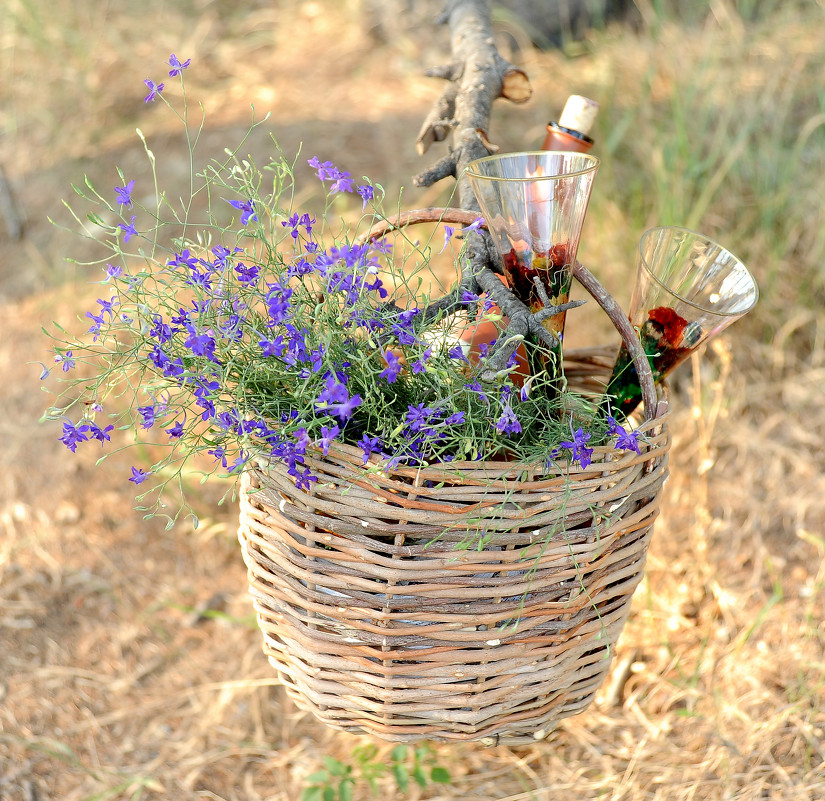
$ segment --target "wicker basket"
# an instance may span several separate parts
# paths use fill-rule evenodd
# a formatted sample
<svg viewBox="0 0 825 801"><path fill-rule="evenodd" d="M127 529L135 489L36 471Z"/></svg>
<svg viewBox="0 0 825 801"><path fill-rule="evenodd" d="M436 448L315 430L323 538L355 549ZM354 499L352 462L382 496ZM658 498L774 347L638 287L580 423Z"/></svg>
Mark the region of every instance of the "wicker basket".
<svg viewBox="0 0 825 801"><path fill-rule="evenodd" d="M423 469L407 468L365 476L360 448L331 448L328 457L306 460L319 479L309 492L298 490L284 467L273 465L248 471L241 497L240 537L266 653L296 703L333 727L396 741L425 739L517 744L543 738L558 720L585 710L604 678L642 571L667 469L668 438L666 404L660 404L641 427L647 438L640 455L608 446L596 448L589 468L528 468L508 462L454 463ZM567 355L564 368L572 386L591 390L604 385L616 351L594 350Z"/></svg>

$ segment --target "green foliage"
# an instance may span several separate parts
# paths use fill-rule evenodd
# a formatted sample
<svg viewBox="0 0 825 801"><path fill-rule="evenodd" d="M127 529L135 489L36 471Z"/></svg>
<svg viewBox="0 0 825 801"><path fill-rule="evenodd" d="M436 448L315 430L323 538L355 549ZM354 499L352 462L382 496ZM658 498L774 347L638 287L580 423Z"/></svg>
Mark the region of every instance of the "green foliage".
<svg viewBox="0 0 825 801"><path fill-rule="evenodd" d="M353 764L348 764L327 755L323 757L324 767L308 775L305 779L306 784L300 797L300 801L352 801L354 790L360 787L368 788L373 795L377 795L380 789L380 779L385 776L391 777L400 793L408 793L411 779L422 790L431 784L449 784L451 780L449 770L437 763L432 748L426 744L412 748L405 745L396 745L391 751L386 762L382 760L382 755L374 744L367 744L353 749Z"/></svg>

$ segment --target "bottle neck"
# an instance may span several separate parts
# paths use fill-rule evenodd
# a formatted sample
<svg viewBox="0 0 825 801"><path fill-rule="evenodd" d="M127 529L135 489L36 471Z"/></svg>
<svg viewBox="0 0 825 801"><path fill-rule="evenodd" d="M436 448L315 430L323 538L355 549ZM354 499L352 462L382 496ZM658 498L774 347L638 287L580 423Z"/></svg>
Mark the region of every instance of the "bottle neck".
<svg viewBox="0 0 825 801"><path fill-rule="evenodd" d="M586 152L590 150L594 144L594 140L590 137L577 131L564 127L555 122L550 122L547 126L547 133L542 148L545 150L557 150L579 152Z"/></svg>

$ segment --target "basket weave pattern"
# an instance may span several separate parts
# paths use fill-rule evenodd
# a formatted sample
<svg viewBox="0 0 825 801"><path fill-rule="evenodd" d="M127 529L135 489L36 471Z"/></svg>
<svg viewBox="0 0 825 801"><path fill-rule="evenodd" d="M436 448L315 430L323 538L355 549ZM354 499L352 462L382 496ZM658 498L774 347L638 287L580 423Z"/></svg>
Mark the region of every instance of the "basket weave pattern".
<svg viewBox="0 0 825 801"><path fill-rule="evenodd" d="M299 491L280 464L248 471L244 479L239 535L267 656L297 704L333 727L397 741L425 739L517 744L542 738L558 720L586 709L604 679L643 567L667 469L667 411L639 427L646 437L641 454L597 446L589 468L538 465L530 469L510 462L467 462L365 474L361 449L342 446L307 462L319 480L310 491ZM570 384L585 388L610 367L611 357L596 350L565 359Z"/></svg>

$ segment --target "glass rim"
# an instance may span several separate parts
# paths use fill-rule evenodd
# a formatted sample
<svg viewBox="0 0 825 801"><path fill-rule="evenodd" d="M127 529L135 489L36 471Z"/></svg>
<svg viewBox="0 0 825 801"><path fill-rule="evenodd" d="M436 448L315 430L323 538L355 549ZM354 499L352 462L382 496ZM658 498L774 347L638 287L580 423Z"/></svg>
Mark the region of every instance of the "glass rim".
<svg viewBox="0 0 825 801"><path fill-rule="evenodd" d="M464 169L465 174L477 178L495 181L508 182L518 182L552 180L557 180L561 178L575 177L595 171L601 162L595 155L573 151L547 150L531 150L500 154L493 154L473 160ZM520 177L509 177L486 175L473 170L474 165L492 161L499 161L509 158L514 158L529 156L553 156L551 155L572 156L580 158L585 161L587 166L568 172L540 176Z"/></svg>
<svg viewBox="0 0 825 801"><path fill-rule="evenodd" d="M655 283L682 302L704 313L714 314L719 317L737 317L745 314L754 308L759 298L759 291L758 286L752 274L741 259L735 254L717 241L706 235L689 228L678 226L656 226L645 231L640 238L638 245L640 263ZM653 271L647 262L642 248L649 236L657 232L670 231L685 233L705 241L730 255L735 259L741 270L750 280L753 287L754 296L751 304L742 310L732 311L724 311L708 308L686 298L665 284Z"/></svg>

